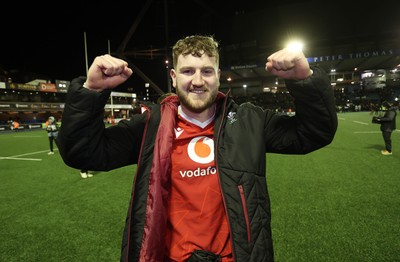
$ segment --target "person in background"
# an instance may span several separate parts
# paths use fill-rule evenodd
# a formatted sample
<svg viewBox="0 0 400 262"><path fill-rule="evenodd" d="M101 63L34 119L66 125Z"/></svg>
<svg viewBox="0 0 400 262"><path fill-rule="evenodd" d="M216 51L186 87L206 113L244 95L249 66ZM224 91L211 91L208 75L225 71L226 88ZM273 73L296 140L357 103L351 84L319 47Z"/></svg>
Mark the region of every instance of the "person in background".
<svg viewBox="0 0 400 262"><path fill-rule="evenodd" d="M13 123L13 129L14 131L18 131L20 126L19 120L14 120Z"/></svg>
<svg viewBox="0 0 400 262"><path fill-rule="evenodd" d="M376 121L380 124L380 130L381 130L385 146L385 150L381 150L381 154L384 155L392 155L392 143L391 136L393 131L396 130L396 125L397 107L392 103L386 101L381 104L384 108L384 115L380 117L376 117Z"/></svg>
<svg viewBox="0 0 400 262"><path fill-rule="evenodd" d="M266 70L277 77L285 79L287 89L294 98L296 114L289 116L263 109L250 103L237 104L230 95L220 92L219 43L211 36L193 35L178 40L172 49L173 67L169 73L177 95L166 96L161 102L143 106L146 110L107 128L103 124L104 109L112 89L125 82L133 73L126 61L110 55L97 56L91 65L86 76L73 79L68 90L63 116L63 122L57 142L61 157L68 166L99 171L106 171L137 163L136 173L121 246L121 261L197 261L246 262L274 261L270 203L266 180L266 153L293 154L306 154L324 147L332 142L337 128L337 120L334 93L326 72L317 66L311 67L302 51L285 48L274 53L266 59Z"/></svg>
<svg viewBox="0 0 400 262"><path fill-rule="evenodd" d="M58 133L58 127L54 117L52 116L50 116L46 122L46 128L48 135L50 151L48 153L49 155L53 155L54 153L54 142L57 137Z"/></svg>

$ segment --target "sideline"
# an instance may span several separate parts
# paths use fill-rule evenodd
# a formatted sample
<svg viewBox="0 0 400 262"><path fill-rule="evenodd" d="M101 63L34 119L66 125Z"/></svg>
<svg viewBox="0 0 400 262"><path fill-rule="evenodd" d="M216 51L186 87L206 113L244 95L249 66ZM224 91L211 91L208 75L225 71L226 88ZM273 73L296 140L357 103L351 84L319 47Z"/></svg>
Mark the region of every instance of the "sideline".
<svg viewBox="0 0 400 262"><path fill-rule="evenodd" d="M42 161L42 159L28 158L23 158L7 157L0 157L0 160L19 160L34 161Z"/></svg>
<svg viewBox="0 0 400 262"><path fill-rule="evenodd" d="M365 125L369 125L369 123L358 121L354 121L352 122Z"/></svg>
<svg viewBox="0 0 400 262"><path fill-rule="evenodd" d="M372 134L379 133L380 135L381 131L356 131L353 133L358 134Z"/></svg>
<svg viewBox="0 0 400 262"><path fill-rule="evenodd" d="M380 135L381 131L355 131L354 133L358 134L363 133L367 134L378 133L379 133ZM400 132L400 130L398 129L397 129L393 131L393 133L397 133Z"/></svg>
<svg viewBox="0 0 400 262"><path fill-rule="evenodd" d="M25 156L44 153L47 152L49 152L49 150L42 150L44 151L39 151L23 154L16 155L12 156L4 157L0 157L0 160L18 160L35 161L42 161L42 159L38 158L21 158L19 157ZM54 151L58 151L58 149L54 149Z"/></svg>

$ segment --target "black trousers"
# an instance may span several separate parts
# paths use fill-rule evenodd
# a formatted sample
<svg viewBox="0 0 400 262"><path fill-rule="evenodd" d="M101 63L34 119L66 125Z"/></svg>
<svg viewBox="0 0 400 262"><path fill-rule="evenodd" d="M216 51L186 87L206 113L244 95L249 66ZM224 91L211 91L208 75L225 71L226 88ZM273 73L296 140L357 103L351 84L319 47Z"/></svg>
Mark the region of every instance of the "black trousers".
<svg viewBox="0 0 400 262"><path fill-rule="evenodd" d="M54 144L55 137L51 136L49 138L50 151L53 152Z"/></svg>
<svg viewBox="0 0 400 262"><path fill-rule="evenodd" d="M382 131L383 138L385 143L385 147L387 151L391 152L392 150L392 145L391 136L392 132L390 131Z"/></svg>

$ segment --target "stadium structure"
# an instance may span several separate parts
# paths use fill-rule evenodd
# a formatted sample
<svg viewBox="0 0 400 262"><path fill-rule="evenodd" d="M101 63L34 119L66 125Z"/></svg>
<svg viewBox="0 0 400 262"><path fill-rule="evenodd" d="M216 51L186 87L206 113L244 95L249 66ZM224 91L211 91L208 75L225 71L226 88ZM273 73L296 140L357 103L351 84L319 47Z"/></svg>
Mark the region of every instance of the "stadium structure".
<svg viewBox="0 0 400 262"><path fill-rule="evenodd" d="M332 37L314 39L308 36L305 52L310 65L320 65L328 74L335 92L338 112L347 111L370 110L386 100L397 100L400 95L400 29L389 25L378 30L367 28L359 32L349 32L347 28L342 28L343 34ZM221 31L234 36L224 38L220 53L221 82L220 91L229 92L239 103L250 101L264 108L268 108L284 113L292 113L295 109L291 96L287 93L284 81L265 71L265 58L282 45L277 41L273 42L247 28L255 27L250 21L266 21L264 11L255 5L236 15L231 19L232 30L223 25L214 29L222 35ZM135 73L143 80L144 91L135 92L136 87L130 87L124 95L111 96L105 112L105 119L111 116L117 119L128 118L132 114L138 112L137 107L142 101L155 102L162 93L174 91L169 80L162 71L159 79L167 79L166 84L155 78L140 64L144 61L157 61L164 63L168 72L172 40L180 34L174 26L173 2L148 0L143 3L135 20L127 32L123 32L123 39L111 53L126 60ZM0 72L0 130L10 130L10 120L17 120L21 122L20 128L24 129L39 128L50 114L61 120L69 80L56 80L52 83L48 80L33 79L28 82L22 83ZM163 26L154 26L155 35L164 35L162 41L151 39L154 43L151 48L141 48L136 39L146 39L140 25L149 15L161 13L165 16ZM204 12L198 23L207 28L210 17L219 16L224 8L218 5L204 7L204 1L193 1L196 6ZM276 7L268 13L282 13L283 7L286 14L294 16L298 12L310 10L311 6L302 4L303 10L299 10L299 4L294 4ZM266 28L273 33L273 24ZM233 30L241 32L241 39L237 33Z"/></svg>

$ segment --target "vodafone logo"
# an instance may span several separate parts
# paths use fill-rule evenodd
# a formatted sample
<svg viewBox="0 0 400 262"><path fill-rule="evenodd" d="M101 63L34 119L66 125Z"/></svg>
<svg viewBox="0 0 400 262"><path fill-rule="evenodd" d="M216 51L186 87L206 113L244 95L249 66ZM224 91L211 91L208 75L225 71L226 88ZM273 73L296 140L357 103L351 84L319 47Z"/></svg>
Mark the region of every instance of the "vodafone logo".
<svg viewBox="0 0 400 262"><path fill-rule="evenodd" d="M188 148L188 155L193 161L198 163L200 164L204 164L211 163L214 159L214 146L213 139L211 139L205 136L194 137L189 143Z"/></svg>

